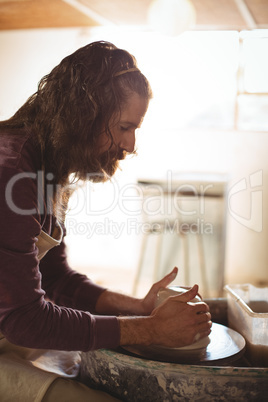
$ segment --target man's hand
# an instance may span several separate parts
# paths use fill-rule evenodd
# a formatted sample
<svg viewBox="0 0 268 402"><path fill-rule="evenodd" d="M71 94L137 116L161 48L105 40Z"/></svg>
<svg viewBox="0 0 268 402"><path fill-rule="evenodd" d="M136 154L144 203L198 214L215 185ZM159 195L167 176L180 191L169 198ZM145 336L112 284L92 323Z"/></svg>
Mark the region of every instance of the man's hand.
<svg viewBox="0 0 268 402"><path fill-rule="evenodd" d="M97 303L96 308L96 313L122 315L118 317L120 328L120 344L125 345L136 344L147 345L156 344L168 347L180 347L192 344L197 338L200 339L210 334L211 318L207 304L203 302L195 303L191 302L198 293L198 285L194 286L184 293L177 296L171 296L167 299L159 306L155 308L157 298L157 294L160 289L168 286L176 277L179 269L175 267L171 272L162 279L153 285L148 293L143 299L139 299L106 290L101 295Z"/></svg>
<svg viewBox="0 0 268 402"><path fill-rule="evenodd" d="M171 272L158 282L153 285L147 295L142 299L132 297L107 290L102 293L99 298L96 304L96 311L98 314L121 315L119 314L136 315L143 316L150 315L155 307L157 296L159 289L168 286L176 277L179 269L175 267Z"/></svg>
<svg viewBox="0 0 268 402"><path fill-rule="evenodd" d="M195 303L189 302L198 294L198 287L196 284L188 291L180 295L170 297L158 307L154 309L149 317L119 317L121 336L120 345L135 344L149 345L154 344L170 347L180 347L192 344L196 340L197 334L199 339L209 335L211 326L211 317L207 304L203 302Z"/></svg>
<svg viewBox="0 0 268 402"><path fill-rule="evenodd" d="M153 329L153 333L157 333L156 339L152 342L161 345L172 347L179 347L191 344L196 340L197 334L199 339L209 335L211 326L211 316L209 312L209 308L207 304L203 302L193 303L190 301L198 294L198 286L196 285L183 294L176 296L171 296L151 313L152 320L151 324Z"/></svg>
<svg viewBox="0 0 268 402"><path fill-rule="evenodd" d="M150 315L151 313L155 307L157 299L157 294L160 289L163 288L167 287L172 281L174 281L176 277L178 272L178 268L176 266L171 272L162 279L153 285L148 293L145 297L145 298L140 300L141 308L140 315Z"/></svg>

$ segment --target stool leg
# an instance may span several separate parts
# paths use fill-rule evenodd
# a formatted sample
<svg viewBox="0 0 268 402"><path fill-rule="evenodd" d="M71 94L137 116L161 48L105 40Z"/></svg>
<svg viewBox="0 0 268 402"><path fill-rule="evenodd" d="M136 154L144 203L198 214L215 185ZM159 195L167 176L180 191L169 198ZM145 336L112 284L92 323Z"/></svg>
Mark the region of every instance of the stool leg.
<svg viewBox="0 0 268 402"><path fill-rule="evenodd" d="M148 240L148 237L149 233L145 233L143 236L141 247L139 260L137 270L134 281L133 285L132 294L134 296L136 296L137 292L137 290L141 274L144 261L144 258Z"/></svg>
<svg viewBox="0 0 268 402"><path fill-rule="evenodd" d="M184 276L185 286L190 286L190 281L189 262L189 254L188 239L188 235L183 233L180 233L180 236L182 240L183 250L183 262Z"/></svg>
<svg viewBox="0 0 268 402"><path fill-rule="evenodd" d="M178 234L176 233L177 234L172 233L172 235L168 242L168 248L167 257L164 259L163 270L161 270L161 276L163 277L168 273L170 272L174 265L174 255L178 255L179 253L178 248L180 249L181 249L181 241L179 244L179 248L178 245ZM179 267L182 265L177 262L175 262L175 266Z"/></svg>
<svg viewBox="0 0 268 402"><path fill-rule="evenodd" d="M206 268L204 251L204 247L202 235L196 234L197 238L198 251L199 263L201 279L202 287L203 287L202 292L206 298L207 296L208 298L208 285L207 281Z"/></svg>
<svg viewBox="0 0 268 402"><path fill-rule="evenodd" d="M164 235L163 237L163 232L160 232L155 235L158 236L157 247L157 248L155 256L154 270L153 281L154 283L158 281L160 279L159 276L160 269L161 265L161 259L163 242Z"/></svg>

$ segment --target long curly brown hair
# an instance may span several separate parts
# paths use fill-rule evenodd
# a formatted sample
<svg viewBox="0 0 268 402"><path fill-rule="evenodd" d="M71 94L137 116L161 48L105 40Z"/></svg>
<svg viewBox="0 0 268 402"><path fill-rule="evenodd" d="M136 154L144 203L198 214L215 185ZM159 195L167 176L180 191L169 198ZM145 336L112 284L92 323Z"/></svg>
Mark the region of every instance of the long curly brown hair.
<svg viewBox="0 0 268 402"><path fill-rule="evenodd" d="M96 150L99 135L104 129L112 139L109 127L110 119L119 112L130 94L134 92L148 100L153 96L147 79L139 70L131 73L115 75L123 70L137 67L135 58L129 53L108 42L100 41L86 45L65 58L47 75L43 77L39 83L37 92L32 95L26 102L9 120L0 123L0 127L29 127L33 130L36 140L40 145L42 152L44 165L47 172L52 172L54 177L54 183L63 186L67 186L70 173L74 173L76 179L82 180L88 179L88 173L102 172L102 168L98 159Z"/></svg>

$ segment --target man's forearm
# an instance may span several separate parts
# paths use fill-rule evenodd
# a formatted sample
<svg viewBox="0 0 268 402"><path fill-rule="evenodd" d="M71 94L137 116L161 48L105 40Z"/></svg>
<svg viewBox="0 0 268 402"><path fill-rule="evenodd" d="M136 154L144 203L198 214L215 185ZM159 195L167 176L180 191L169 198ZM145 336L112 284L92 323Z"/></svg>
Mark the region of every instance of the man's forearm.
<svg viewBox="0 0 268 402"><path fill-rule="evenodd" d="M143 307L140 299L107 290L105 290L100 296L96 304L96 311L98 314L119 315L143 315L144 313Z"/></svg>
<svg viewBox="0 0 268 402"><path fill-rule="evenodd" d="M151 345L153 342L153 328L151 324L151 317L118 317L120 325L120 345L131 345L135 344L146 345Z"/></svg>
<svg viewBox="0 0 268 402"><path fill-rule="evenodd" d="M153 310L154 310L157 298L157 294L160 288L164 288L170 284L175 278L178 272L178 268L176 266L173 270L162 279L153 285L147 294L143 299L139 299L129 296L107 290L102 293L97 301L95 309L98 314L123 315L128 315L149 316Z"/></svg>

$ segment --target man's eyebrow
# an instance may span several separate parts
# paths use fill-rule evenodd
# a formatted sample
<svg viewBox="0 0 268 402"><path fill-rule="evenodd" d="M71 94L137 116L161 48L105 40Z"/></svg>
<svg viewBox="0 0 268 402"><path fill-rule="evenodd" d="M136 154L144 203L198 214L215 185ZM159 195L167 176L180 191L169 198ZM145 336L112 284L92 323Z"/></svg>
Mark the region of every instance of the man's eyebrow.
<svg viewBox="0 0 268 402"><path fill-rule="evenodd" d="M132 121L128 121L124 120L120 121L120 124L125 124L129 126L132 126L138 128L140 127L143 121L143 119L142 119L137 123Z"/></svg>
<svg viewBox="0 0 268 402"><path fill-rule="evenodd" d="M140 122L137 124L133 122L127 121L122 120L121 122L120 120L120 124L124 124L130 126L138 127L140 124Z"/></svg>

